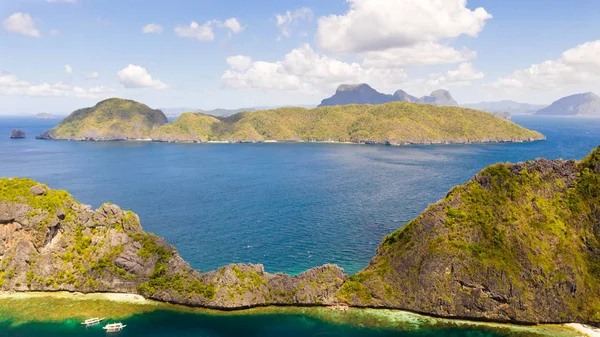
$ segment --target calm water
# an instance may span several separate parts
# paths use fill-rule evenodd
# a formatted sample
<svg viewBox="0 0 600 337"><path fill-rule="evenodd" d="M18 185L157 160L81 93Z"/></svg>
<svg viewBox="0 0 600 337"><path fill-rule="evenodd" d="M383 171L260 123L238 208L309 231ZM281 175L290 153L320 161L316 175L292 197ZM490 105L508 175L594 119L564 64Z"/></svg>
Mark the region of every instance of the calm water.
<svg viewBox="0 0 600 337"><path fill-rule="evenodd" d="M516 144L393 147L331 144L168 144L145 142L79 142L34 140L34 136L52 127L57 121L0 117L0 176L18 176L29 177L59 189L66 189L79 200L97 207L104 202L110 201L139 214L145 229L165 237L191 265L204 271L235 262L264 263L267 271L295 273L325 263L336 263L352 274L365 267L382 238L420 213L429 204L443 197L452 186L464 182L487 165L502 161L522 161L538 157L580 159L600 143L600 120L533 117L516 117L516 122L544 133L549 140L543 142ZM8 136L13 127L22 128L30 138L12 141Z"/></svg>
<svg viewBox="0 0 600 337"><path fill-rule="evenodd" d="M20 176L33 178L56 188L68 190L79 200L97 207L103 202L110 201L139 214L145 229L165 237L195 267L204 271L235 262L264 263L268 271L294 273L325 263L337 263L352 274L365 266L383 237L417 215L429 204L443 197L450 187L465 181L487 165L501 161L522 161L538 157L579 159L600 143L600 120L518 117L516 122L544 133L549 139L543 143L394 147L327 144L218 144L210 145L127 142L94 143L88 142L37 141L33 137L52 127L56 121L0 117L0 176ZM121 336L454 336L501 336L488 331L454 329L408 332L358 327L332 323L300 315L228 316L210 316L157 312L127 319L128 328ZM74 321L63 323L27 324L10 328L8 322L0 323L0 336L104 336L102 329L82 330ZM7 136L14 127L23 128L30 138L11 141Z"/></svg>

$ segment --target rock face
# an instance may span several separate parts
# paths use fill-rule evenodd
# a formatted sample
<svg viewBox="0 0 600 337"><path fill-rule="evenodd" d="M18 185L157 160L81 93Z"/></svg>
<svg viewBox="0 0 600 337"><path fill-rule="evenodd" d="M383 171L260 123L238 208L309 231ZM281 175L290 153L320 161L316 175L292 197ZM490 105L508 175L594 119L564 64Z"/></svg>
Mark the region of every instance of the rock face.
<svg viewBox="0 0 600 337"><path fill-rule="evenodd" d="M253 112L240 113L226 118L220 118L199 113L185 113L177 120L154 130L151 135L152 140L167 142L195 142L222 141L234 143L247 142L282 141L290 142L305 141L344 142L395 145L420 144L467 143L526 141L545 139L543 135L479 111L454 107L442 107L404 102L392 102L379 105L352 105L316 108L317 109L293 108L283 108ZM369 88L363 87L366 96L370 92ZM445 93L439 92L437 97L443 97Z"/></svg>
<svg viewBox="0 0 600 337"><path fill-rule="evenodd" d="M581 162L540 160L518 164L499 164L488 167L464 185L453 188L444 199L431 206L422 214L399 230L386 237L368 266L344 284L339 297L352 305L407 309L433 315L526 323L577 322L600 323L600 275L599 271L600 251L600 147Z"/></svg>
<svg viewBox="0 0 600 337"><path fill-rule="evenodd" d="M99 102L94 107L77 110L64 119L56 127L35 138L42 139L87 140L100 141L123 140L149 139L151 131L167 123L167 117L159 110L154 110L143 104L133 101L114 98Z"/></svg>
<svg viewBox="0 0 600 337"><path fill-rule="evenodd" d="M398 90L392 95L384 94L377 91L367 84L350 85L348 84L340 85L333 96L322 101L319 107L353 104L381 104L398 101L414 103L418 103L431 104L441 106L458 106L457 102L452 97L448 91L444 90L437 90L426 96L418 98L408 94L402 90Z"/></svg>
<svg viewBox="0 0 600 337"><path fill-rule="evenodd" d="M176 250L161 238L143 231L138 218L134 213L121 210L117 205L105 204L95 210L74 200L67 192L54 190L28 179L0 178L0 288L4 290L23 291L45 291L118 292L137 293L153 299L188 305L225 309L235 309L272 304L287 305L322 305L334 303L336 293L347 278L342 269L333 265L317 267L296 276L266 273L261 265L231 265L203 274L193 269L178 255Z"/></svg>
<svg viewBox="0 0 600 337"><path fill-rule="evenodd" d="M19 129L13 129L10 134L10 138L15 139L27 138L25 132Z"/></svg>
<svg viewBox="0 0 600 337"><path fill-rule="evenodd" d="M552 103L551 105L536 112L537 115L554 115L577 116L600 116L600 97L592 92L572 95L562 98Z"/></svg>

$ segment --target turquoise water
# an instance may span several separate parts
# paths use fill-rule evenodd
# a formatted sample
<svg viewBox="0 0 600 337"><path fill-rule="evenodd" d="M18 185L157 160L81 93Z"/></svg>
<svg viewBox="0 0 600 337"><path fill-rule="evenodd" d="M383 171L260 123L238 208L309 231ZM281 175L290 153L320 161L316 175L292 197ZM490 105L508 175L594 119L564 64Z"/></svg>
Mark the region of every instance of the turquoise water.
<svg viewBox="0 0 600 337"><path fill-rule="evenodd" d="M374 254L381 239L420 213L429 204L443 197L453 185L461 184L487 165L502 161L522 161L538 157L579 159L600 144L600 120L534 117L516 117L516 122L544 133L549 139L542 142L514 144L459 145L398 147L328 144L171 144L144 142L79 142L34 140L34 136L52 127L57 121L0 117L0 176L22 176L32 178L59 189L66 189L79 200L97 207L103 202L110 201L139 214L145 229L165 237L191 265L204 271L235 262L264 263L267 271L295 273L325 263L336 263L351 274L363 268ZM23 128L30 138L12 141L8 136L13 127Z"/></svg>
<svg viewBox="0 0 600 337"><path fill-rule="evenodd" d="M121 332L110 336L179 337L219 337L223 336L240 337L280 337L333 336L356 337L361 336L386 337L390 336L403 337L488 337L511 336L538 336L534 334L514 334L474 328L444 327L435 328L429 327L412 331L392 327L384 328L373 328L348 324L338 324L302 315L281 314L277 315L245 315L233 316L203 315L184 313L160 311L132 317L122 322L128 326ZM0 335L9 337L36 337L43 336L48 337L103 336L107 335L102 329L103 324L87 328L81 326L75 321L69 321L62 323L29 323L17 326L12 326L8 323L0 323Z"/></svg>

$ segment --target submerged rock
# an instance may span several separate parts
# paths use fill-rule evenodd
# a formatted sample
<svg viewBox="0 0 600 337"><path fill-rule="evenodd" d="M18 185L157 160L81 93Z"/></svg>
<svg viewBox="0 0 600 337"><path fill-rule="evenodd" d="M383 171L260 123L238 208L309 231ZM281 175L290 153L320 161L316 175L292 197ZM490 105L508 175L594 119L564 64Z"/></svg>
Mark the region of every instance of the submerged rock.
<svg viewBox="0 0 600 337"><path fill-rule="evenodd" d="M10 138L15 139L27 138L25 132L19 129L13 129L10 134Z"/></svg>

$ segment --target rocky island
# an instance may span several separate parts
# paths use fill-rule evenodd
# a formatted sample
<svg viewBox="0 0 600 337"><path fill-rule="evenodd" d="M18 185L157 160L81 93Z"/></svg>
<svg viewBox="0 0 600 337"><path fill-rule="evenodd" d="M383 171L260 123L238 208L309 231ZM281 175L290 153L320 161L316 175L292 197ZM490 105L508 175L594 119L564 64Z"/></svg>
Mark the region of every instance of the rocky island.
<svg viewBox="0 0 600 337"><path fill-rule="evenodd" d="M77 110L58 124L55 128L38 137L42 139L95 140L130 140L149 139L160 142L227 142L231 143L279 141L284 142L343 142L369 144L404 145L413 144L454 144L500 142L517 142L541 140L546 138L541 134L484 112L456 107L441 107L432 105L397 102L378 105L352 105L317 108L313 109L290 107L250 112L243 112L227 117L217 117L201 113L183 113L178 119L169 124L163 113L140 103L118 99L111 99L98 103L95 107Z"/></svg>
<svg viewBox="0 0 600 337"><path fill-rule="evenodd" d="M56 127L35 138L41 139L72 140L107 141L120 140L136 140L149 139L151 131L158 127L167 123L167 117L159 110L155 110L135 101L114 98L99 102L93 107L76 110L63 120Z"/></svg>
<svg viewBox="0 0 600 337"><path fill-rule="evenodd" d="M54 119L57 117L53 115L48 113L37 113L35 116L35 118L42 119Z"/></svg>
<svg viewBox="0 0 600 337"><path fill-rule="evenodd" d="M13 129L11 132L9 137L12 139L19 139L26 138L26 133L23 131L19 129Z"/></svg>
<svg viewBox="0 0 600 337"><path fill-rule="evenodd" d="M193 269L180 257L175 249L158 236L144 232L135 214L108 203L95 210L74 200L67 192L53 189L28 179L0 178L0 289L20 292L35 291L128 292L165 302L227 310L269 305L323 305L346 304L351 306L402 309L436 316L531 324L571 322L600 324L600 268L600 235L597 228L600 221L600 147L580 162L542 159L518 164L499 164L488 167L465 184L452 189L444 199L432 205L419 216L383 239L376 255L365 269L350 277L334 264L317 267L295 276L266 273L261 265L235 264L204 273Z"/></svg>

